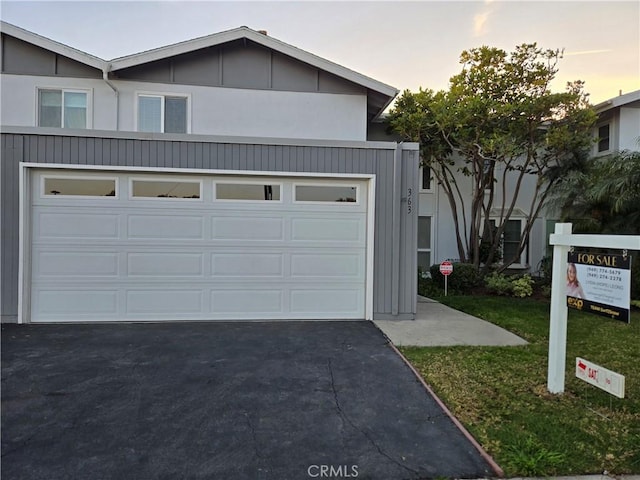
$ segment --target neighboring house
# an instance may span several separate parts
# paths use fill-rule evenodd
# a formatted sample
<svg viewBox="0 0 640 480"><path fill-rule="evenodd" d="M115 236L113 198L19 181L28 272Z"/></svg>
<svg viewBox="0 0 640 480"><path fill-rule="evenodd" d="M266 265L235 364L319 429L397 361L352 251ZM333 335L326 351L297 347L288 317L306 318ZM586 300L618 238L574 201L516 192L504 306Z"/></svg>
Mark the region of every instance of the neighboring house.
<svg viewBox="0 0 640 480"><path fill-rule="evenodd" d="M436 181L431 177L429 169L421 167L419 174L418 265L426 272L431 265L449 259L457 260L458 254L450 209L447 199ZM594 106L599 119L594 130L593 156L608 154L621 150L640 150L640 91L635 91L612 99ZM511 266L513 271L539 273L542 259L552 253L548 241L549 235L554 232L556 220L543 214L535 221L528 244L517 263ZM527 218L527 209L531 203L535 179L525 182L517 204L505 230L502 240L502 247L508 258L510 251L515 251ZM469 201L472 187L468 178L458 174L457 181L463 192L468 192ZM376 132L377 139L383 139L387 133L379 121L377 127L371 131ZM500 205L501 201L500 194L502 189L496 189L497 197L493 205ZM494 208L491 213L497 219L500 214L500 208ZM511 201L510 188L507 188L507 201Z"/></svg>
<svg viewBox="0 0 640 480"><path fill-rule="evenodd" d="M640 151L640 89L608 100L595 106L595 110L598 115L598 119L594 132L596 139L593 150L593 156L610 154L614 152L623 150Z"/></svg>
<svg viewBox="0 0 640 480"><path fill-rule="evenodd" d="M1 228L1 313L3 322L34 322L276 319L412 319L416 311L416 261L418 144L368 141L368 129L399 92L394 88L245 27L107 61L3 22L1 26Z"/></svg>

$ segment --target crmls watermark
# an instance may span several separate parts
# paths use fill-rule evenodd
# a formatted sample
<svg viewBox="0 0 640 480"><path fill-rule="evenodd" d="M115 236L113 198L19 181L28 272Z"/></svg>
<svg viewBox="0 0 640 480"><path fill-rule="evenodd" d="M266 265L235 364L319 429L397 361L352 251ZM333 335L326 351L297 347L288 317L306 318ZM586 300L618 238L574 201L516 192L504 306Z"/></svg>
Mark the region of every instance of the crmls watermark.
<svg viewBox="0 0 640 480"><path fill-rule="evenodd" d="M308 476L312 478L358 478L358 465L310 465L307 470Z"/></svg>

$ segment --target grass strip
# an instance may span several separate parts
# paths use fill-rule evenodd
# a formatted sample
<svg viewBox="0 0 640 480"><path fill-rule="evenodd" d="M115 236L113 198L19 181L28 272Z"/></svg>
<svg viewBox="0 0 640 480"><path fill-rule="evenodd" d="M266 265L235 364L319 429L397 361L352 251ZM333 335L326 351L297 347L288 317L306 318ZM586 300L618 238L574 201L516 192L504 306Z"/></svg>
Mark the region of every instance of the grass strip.
<svg viewBox="0 0 640 480"><path fill-rule="evenodd" d="M544 301L484 296L449 296L438 300L454 308L487 320L526 339L530 345L516 347L402 347L401 351L457 417L505 471L506 476L527 476L640 473L640 313L632 312L631 324L574 311L569 312L567 343L567 367L565 395L550 395L546 388L549 323L549 303ZM619 399L576 378L574 372L576 355L624 375L626 379L625 399Z"/></svg>

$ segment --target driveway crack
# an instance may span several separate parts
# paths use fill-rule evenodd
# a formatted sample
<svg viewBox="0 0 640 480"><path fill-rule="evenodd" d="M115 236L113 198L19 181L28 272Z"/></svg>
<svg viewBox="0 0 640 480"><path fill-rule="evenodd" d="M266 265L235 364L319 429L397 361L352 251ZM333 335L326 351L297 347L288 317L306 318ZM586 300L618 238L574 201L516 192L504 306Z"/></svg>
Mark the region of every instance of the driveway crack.
<svg viewBox="0 0 640 480"><path fill-rule="evenodd" d="M335 406L338 413L342 420L347 423L353 428L364 436L369 442L379 453L381 455L400 467L405 469L410 472L418 475L420 472L409 467L400 462L385 452L375 441L368 432L356 425L344 411L340 403L338 394L335 383L335 379L333 371L331 358L329 358L327 364L330 377Z"/></svg>

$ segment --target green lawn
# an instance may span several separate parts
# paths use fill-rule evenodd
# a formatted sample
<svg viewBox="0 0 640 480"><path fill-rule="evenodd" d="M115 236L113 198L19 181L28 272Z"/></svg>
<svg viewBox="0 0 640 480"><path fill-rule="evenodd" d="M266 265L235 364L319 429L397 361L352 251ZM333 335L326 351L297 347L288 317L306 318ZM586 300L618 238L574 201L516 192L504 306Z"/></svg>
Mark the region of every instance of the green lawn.
<svg viewBox="0 0 640 480"><path fill-rule="evenodd" d="M565 395L550 395L546 389L549 319L548 302L501 297L467 296L449 296L438 300L452 307L485 319L525 338L530 344L523 347L497 347L401 348L403 353L453 412L505 471L506 476L597 474L606 471L613 474L640 473L640 312L632 312L631 324L574 311L569 312ZM574 365L576 355L624 375L626 379L625 399L618 399L576 378Z"/></svg>

